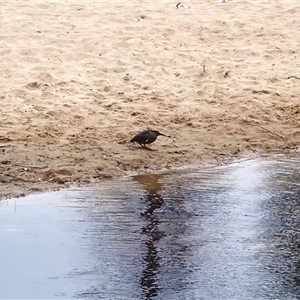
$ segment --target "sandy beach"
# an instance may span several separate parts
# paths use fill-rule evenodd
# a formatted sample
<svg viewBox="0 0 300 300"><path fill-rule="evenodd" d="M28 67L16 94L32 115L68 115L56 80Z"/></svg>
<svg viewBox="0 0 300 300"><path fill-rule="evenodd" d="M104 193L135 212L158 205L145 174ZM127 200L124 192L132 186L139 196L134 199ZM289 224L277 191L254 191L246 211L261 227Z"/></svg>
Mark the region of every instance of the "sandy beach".
<svg viewBox="0 0 300 300"><path fill-rule="evenodd" d="M227 3L212 1L195 1L185 2L191 9L177 9L174 1L112 1L108 2L72 1L1 1L0 5L1 40L0 44L1 66L0 87L1 110L0 145L0 198L14 196L30 192L63 187L73 184L87 184L124 175L128 172L146 172L194 164L204 164L209 161L221 162L223 158L276 150L286 152L299 151L300 129L300 96L299 23L300 1L234 1ZM159 137L151 147L154 151L147 151L129 141L135 134L146 128L157 129L173 138Z"/></svg>

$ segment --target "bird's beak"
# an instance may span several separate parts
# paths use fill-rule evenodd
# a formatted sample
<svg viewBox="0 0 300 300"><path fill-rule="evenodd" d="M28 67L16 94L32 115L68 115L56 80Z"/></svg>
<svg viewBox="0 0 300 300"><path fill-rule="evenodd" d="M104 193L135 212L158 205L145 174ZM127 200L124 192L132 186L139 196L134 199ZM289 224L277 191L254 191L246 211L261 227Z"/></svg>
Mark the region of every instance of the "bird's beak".
<svg viewBox="0 0 300 300"><path fill-rule="evenodd" d="M159 133L159 135L170 138L172 136L164 135L166 134Z"/></svg>

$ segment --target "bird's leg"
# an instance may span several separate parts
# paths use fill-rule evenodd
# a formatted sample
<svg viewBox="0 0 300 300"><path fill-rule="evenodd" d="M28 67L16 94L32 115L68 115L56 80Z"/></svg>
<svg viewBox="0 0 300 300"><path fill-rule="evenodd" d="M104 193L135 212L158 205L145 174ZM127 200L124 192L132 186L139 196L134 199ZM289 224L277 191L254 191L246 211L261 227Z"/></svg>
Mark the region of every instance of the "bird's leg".
<svg viewBox="0 0 300 300"><path fill-rule="evenodd" d="M146 148L144 147L146 146L141 143L138 144L143 148Z"/></svg>
<svg viewBox="0 0 300 300"><path fill-rule="evenodd" d="M149 146L144 145L144 149L151 150L152 151L151 147L150 149Z"/></svg>

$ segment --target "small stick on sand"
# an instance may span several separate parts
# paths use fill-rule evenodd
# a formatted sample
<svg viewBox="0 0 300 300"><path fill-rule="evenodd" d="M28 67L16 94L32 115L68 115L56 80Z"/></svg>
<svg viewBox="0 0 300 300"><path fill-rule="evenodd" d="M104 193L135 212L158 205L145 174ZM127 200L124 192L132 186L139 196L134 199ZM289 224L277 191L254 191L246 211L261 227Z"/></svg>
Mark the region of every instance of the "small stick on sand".
<svg viewBox="0 0 300 300"><path fill-rule="evenodd" d="M296 76L289 76L285 79L289 79L294 78L300 80L300 77Z"/></svg>
<svg viewBox="0 0 300 300"><path fill-rule="evenodd" d="M203 65L203 73L206 73L205 65Z"/></svg>
<svg viewBox="0 0 300 300"><path fill-rule="evenodd" d="M269 129L266 128L262 126L257 124L254 124L246 122L243 124L250 125L260 127L262 129L270 133L279 137L283 139L286 139L286 137L281 135L269 130Z"/></svg>

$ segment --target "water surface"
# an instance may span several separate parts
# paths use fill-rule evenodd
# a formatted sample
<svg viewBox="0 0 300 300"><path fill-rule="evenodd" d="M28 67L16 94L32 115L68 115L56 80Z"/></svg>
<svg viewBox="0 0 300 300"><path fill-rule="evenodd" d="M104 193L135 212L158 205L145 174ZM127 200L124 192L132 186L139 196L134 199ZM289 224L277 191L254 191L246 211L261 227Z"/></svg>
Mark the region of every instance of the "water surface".
<svg viewBox="0 0 300 300"><path fill-rule="evenodd" d="M300 243L299 229L300 173L299 158L276 157L272 158L262 158L237 162L226 166L205 168L192 172L181 172L157 175L142 175L101 184L93 188L82 189L76 188L57 192L33 195L23 198L0 201L0 299L171 299L300 299L299 255Z"/></svg>

